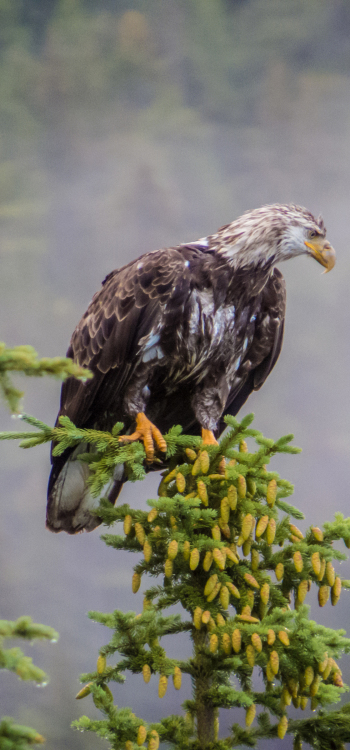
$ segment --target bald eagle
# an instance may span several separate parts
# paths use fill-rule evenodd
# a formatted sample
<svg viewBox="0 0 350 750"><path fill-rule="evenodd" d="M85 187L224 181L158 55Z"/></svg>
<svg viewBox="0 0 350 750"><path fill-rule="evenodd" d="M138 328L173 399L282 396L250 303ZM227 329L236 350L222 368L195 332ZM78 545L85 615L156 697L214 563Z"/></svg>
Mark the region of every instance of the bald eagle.
<svg viewBox="0 0 350 750"><path fill-rule="evenodd" d="M212 443L225 428L224 415L237 413L252 391L260 388L276 363L282 344L285 313L285 281L275 264L300 255L310 255L329 271L335 264L335 252L327 240L323 220L314 218L307 209L294 205L269 205L250 211L211 235L191 243L151 252L108 274L73 333L67 356L94 373L93 379L83 383L71 378L63 384L59 416L66 415L79 427L110 430L117 420L125 424L124 441L142 440L150 468L156 452L164 456L166 444L162 434L175 424L180 424L187 434L202 434L203 442ZM92 497L86 484L88 465L75 459L88 449L85 443L53 459L48 491L47 527L56 532L63 530L71 534L96 528L100 521L89 512L99 502ZM114 503L125 480L122 467L118 467L110 486L102 493Z"/></svg>

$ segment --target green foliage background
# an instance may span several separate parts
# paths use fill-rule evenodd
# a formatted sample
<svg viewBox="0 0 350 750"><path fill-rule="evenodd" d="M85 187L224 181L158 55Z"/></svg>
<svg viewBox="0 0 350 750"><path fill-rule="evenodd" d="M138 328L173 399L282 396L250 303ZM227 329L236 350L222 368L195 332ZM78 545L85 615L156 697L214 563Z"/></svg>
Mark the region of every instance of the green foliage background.
<svg viewBox="0 0 350 750"><path fill-rule="evenodd" d="M329 3L324 0L153 0L97 0L0 0L0 338L11 345L32 344L42 356L64 355L72 331L105 274L147 250L203 236L253 206L273 201L294 201L323 212L330 239L338 252L338 263L331 275L320 278L318 266L298 260L283 267L289 289L285 346L279 364L260 393L250 399L246 411L256 411L256 423L265 434L279 435L292 430L304 451L298 459L278 458L277 470L296 484L296 505L304 510L307 524L317 511L320 523L338 510L348 516L349 406L348 280L350 269L348 242L350 100L348 40L350 21L348 0ZM9 693L0 708L2 714L11 714L14 701L20 706L16 721L38 727L56 746L95 747L97 740L69 731L69 722L79 716L79 706L72 708L79 674L90 669L104 636L104 627L87 622L84 613L89 610L135 609L137 605L129 587L132 563L126 553L104 549L96 533L76 538L49 535L44 529L45 490L49 467L46 446L19 455L14 443L2 446L0 458L2 519L0 531L0 562L7 575L1 581L2 616L13 621L24 610L37 622L49 623L62 634L59 643L47 649L33 647L33 659L55 678L40 694L8 675ZM26 383L25 409L51 426L57 413L60 386L44 381ZM144 698L143 683L136 679L131 692L145 718L156 718L158 700L151 687ZM156 479L148 476L141 499L133 484L125 487L122 501L144 508L145 498L154 495ZM325 607L320 614L325 625L333 626L334 609ZM346 595L336 608L343 623L349 616ZM17 427L1 410L1 430ZM164 701L174 704L179 698L169 691ZM180 635L175 651L185 647Z"/></svg>

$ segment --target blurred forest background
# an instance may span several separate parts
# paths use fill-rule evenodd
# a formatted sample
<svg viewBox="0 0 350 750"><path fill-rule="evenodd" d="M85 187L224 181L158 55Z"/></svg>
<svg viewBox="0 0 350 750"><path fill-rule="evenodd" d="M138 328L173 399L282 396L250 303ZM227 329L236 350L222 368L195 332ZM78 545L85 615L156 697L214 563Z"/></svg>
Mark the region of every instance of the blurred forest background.
<svg viewBox="0 0 350 750"><path fill-rule="evenodd" d="M294 501L306 514L305 525L324 522L338 510L349 516L350 403L348 385L350 362L349 330L350 70L350 3L346 0L35 0L0 0L0 338L9 345L32 344L42 356L64 355L73 330L106 273L145 252L204 236L249 208L272 202L296 202L323 216L339 260L330 276L320 276L320 266L303 258L284 265L288 294L286 337L280 361L260 393L253 395L242 412L256 411L256 426L271 438L294 431L296 444L303 446L302 456L278 458L272 466L297 485ZM90 749L106 746L98 737L79 734L69 729L70 721L83 713L99 716L90 698L75 704L79 673L94 669L98 648L108 640L110 632L86 619L87 610L142 609L142 592L131 594L131 571L137 557L105 548L98 531L75 537L51 534L44 528L46 484L50 466L47 446L24 452L13 443L1 444L0 617L14 619L24 613L59 630L60 642L26 649L51 676L50 684L40 692L9 675L2 677L0 715L9 714L45 734L48 748ZM170 686L166 697L159 702L155 679L146 689L141 678L130 675L124 687L113 688L117 705L128 705L147 721L176 711L191 689L187 681L178 695ZM53 425L58 407L60 385L54 381L20 380L26 391L24 410ZM314 618L334 628L348 625L350 603L345 591L337 608L318 609L315 592L310 598ZM122 501L142 504L155 493L156 477L149 477L142 486L126 485ZM169 639L170 655L190 650L186 636L175 644ZM1 405L1 430L18 428ZM238 712L222 712L222 729L237 721ZM341 575L350 577L349 566L342 564ZM350 681L349 661L343 675Z"/></svg>

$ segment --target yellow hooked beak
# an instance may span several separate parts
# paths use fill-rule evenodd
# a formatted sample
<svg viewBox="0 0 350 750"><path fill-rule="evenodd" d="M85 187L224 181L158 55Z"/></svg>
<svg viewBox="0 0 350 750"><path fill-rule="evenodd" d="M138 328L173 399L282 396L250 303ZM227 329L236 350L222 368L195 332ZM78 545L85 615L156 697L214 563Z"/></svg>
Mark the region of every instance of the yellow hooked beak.
<svg viewBox="0 0 350 750"><path fill-rule="evenodd" d="M328 273L334 266L336 261L336 256L335 251L328 241L323 238L319 237L312 241L305 241L304 245L305 244L311 251L312 256L323 266L325 267L324 273Z"/></svg>

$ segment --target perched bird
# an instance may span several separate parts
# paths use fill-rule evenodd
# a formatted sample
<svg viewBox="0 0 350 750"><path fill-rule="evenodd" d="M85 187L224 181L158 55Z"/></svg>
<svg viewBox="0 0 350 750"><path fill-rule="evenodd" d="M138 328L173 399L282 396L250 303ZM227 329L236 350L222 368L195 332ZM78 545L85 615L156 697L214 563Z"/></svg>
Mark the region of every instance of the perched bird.
<svg viewBox="0 0 350 750"><path fill-rule="evenodd" d="M125 433L121 441L143 440L150 467L156 451L164 455L166 445L162 434L175 424L181 424L185 433L202 435L204 442L211 443L225 429L224 415L237 413L252 391L260 388L276 363L282 344L285 310L285 281L275 264L300 255L310 255L329 271L335 265L335 252L327 240L323 220L314 218L307 209L294 205L269 205L251 211L209 236L192 243L151 252L108 275L73 333L67 356L94 373L93 379L83 383L70 377L63 385L59 415L67 415L79 427L109 430L119 420L125 424ZM82 530L91 531L100 522L89 511L99 503L91 495L86 484L88 465L75 458L90 449L84 444L53 458L48 490L47 527L56 532L64 530L72 534ZM113 503L116 499L125 480L122 467L118 467L112 482L103 492Z"/></svg>

